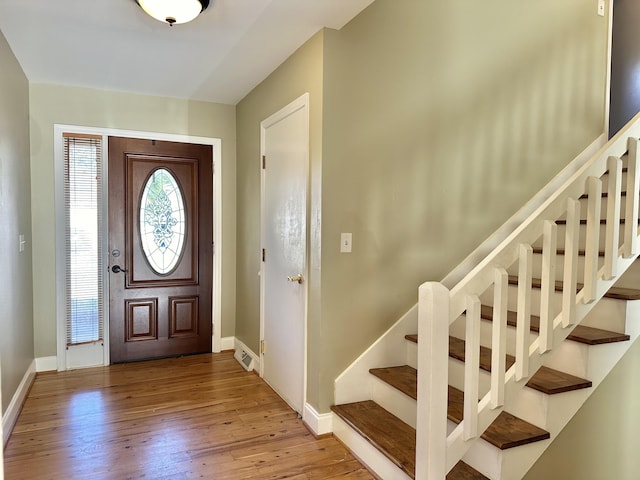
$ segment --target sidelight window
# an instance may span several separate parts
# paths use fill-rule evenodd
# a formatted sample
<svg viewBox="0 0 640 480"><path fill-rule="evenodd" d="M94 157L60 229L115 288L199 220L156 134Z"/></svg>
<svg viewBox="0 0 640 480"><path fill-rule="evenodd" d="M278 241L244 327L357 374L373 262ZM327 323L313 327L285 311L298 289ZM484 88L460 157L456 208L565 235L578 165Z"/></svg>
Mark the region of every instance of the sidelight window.
<svg viewBox="0 0 640 480"><path fill-rule="evenodd" d="M68 346L103 340L103 286L102 217L102 141L101 136L64 134L64 177L66 264L66 341Z"/></svg>

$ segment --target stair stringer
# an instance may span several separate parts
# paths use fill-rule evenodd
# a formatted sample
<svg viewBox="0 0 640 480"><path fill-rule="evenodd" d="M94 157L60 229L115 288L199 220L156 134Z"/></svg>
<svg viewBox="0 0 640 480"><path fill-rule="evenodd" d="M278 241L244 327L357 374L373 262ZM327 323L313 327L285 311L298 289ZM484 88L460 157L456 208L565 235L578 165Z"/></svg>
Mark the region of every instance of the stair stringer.
<svg viewBox="0 0 640 480"><path fill-rule="evenodd" d="M491 479L516 480L523 478L526 473L540 457L617 364L640 337L640 322L634 320L640 319L640 301L626 301L626 317L630 320L626 332L630 337L630 341L588 346L589 356L585 359L587 376L592 382L592 387L585 389L554 395L537 394L544 397L544 404L538 407L544 407L544 420L534 423L548 431L552 435L550 440L532 443L525 448L521 447L501 451L478 438L462 457L464 461ZM530 399L525 398L536 395L528 388L512 388L507 391L506 405L509 412L528 421L534 420L527 416L526 410L531 407ZM544 364L545 354L536 356Z"/></svg>
<svg viewBox="0 0 640 480"><path fill-rule="evenodd" d="M460 460L466 459L471 466L490 478L504 480L516 480L522 478L551 442L539 442L538 448L527 448L528 455L517 453L518 460L509 464L508 468L500 463L495 465L500 467L499 471L489 471L486 465L476 463L473 459L474 455L468 451L475 446L484 442L479 436L465 440L463 421L447 438L446 468L448 472ZM512 366L505 374L505 392L503 408L491 408L491 392L487 393L478 403L478 433L486 430L503 409L509 412L509 406L517 403L528 380L543 365L545 353L540 353L540 337L530 343L529 354L529 375L516 382L516 365ZM603 281L601 273L596 286L595 301L588 303L581 302L585 291L578 293L576 300L576 312L575 323L566 328L562 326L562 313L557 316L553 323L553 345L559 345L588 314L618 279L618 277ZM559 425L546 428L553 436L553 431L559 432L569 421L588 397L588 395L574 408L569 408L567 412L574 410L571 414L557 419ZM638 256L637 252L633 257L618 259L619 274L621 275L631 266ZM605 371L600 372L600 382L615 365L624 352L622 352L616 361ZM630 315L629 308L636 308L636 302L628 302L626 315ZM627 346L626 351L632 342L626 342ZM451 297L456 294L452 290Z"/></svg>

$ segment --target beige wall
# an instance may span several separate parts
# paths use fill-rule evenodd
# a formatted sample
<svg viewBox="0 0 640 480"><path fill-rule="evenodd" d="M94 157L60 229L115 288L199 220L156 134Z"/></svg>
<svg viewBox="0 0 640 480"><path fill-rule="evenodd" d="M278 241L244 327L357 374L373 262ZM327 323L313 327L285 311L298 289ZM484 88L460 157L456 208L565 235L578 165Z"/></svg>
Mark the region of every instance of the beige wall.
<svg viewBox="0 0 640 480"><path fill-rule="evenodd" d="M325 36L322 238L322 322L324 367L317 406L325 412L333 400L332 380L417 300L417 287L426 280L440 280L552 178L567 163L604 131L607 19L597 16L593 5L579 0L530 2L499 0L476 2L456 0L442 2L378 0L340 31ZM339 254L340 232L353 232L353 254Z"/></svg>
<svg viewBox="0 0 640 480"><path fill-rule="evenodd" d="M320 272L320 240L319 236L320 220L320 193L322 150L322 63L324 32L319 32L237 105L237 116L238 232L236 336L257 353L260 332L259 316L260 222L260 122L279 110L306 92L310 93L310 149L311 195L310 258L310 267L308 275L309 301L308 337L309 341L308 363L309 371L317 371L319 340L321 333L318 329ZM317 389L317 375L308 375L308 390L314 393Z"/></svg>
<svg viewBox="0 0 640 480"><path fill-rule="evenodd" d="M80 88L33 84L30 90L32 199L33 234L34 292L35 353L37 357L56 356L55 281L55 251L54 232L56 219L54 213L54 201L53 124L64 124L222 138L223 180L223 207L222 230L223 239L222 336L232 336L235 329L235 191L235 106Z"/></svg>
<svg viewBox="0 0 640 480"><path fill-rule="evenodd" d="M441 2L378 0L341 30L323 32L322 65L301 71L297 67L310 60L312 42L302 48L238 105L238 239L242 249L238 256L238 334L252 349L257 347L259 327L258 255L259 249L259 213L258 122L315 84L322 91L312 94L312 110L318 108L317 98L322 95L322 129L311 133L322 140L320 208L311 218L321 218L320 284L313 287L309 326L308 401L324 413L333 401L333 381L339 373L417 301L417 287L424 281L441 279L604 130L607 20L582 0L525 2L497 0L475 4L461 0ZM353 232L353 254L339 254L340 232ZM321 71L322 84L313 75Z"/></svg>
<svg viewBox="0 0 640 480"><path fill-rule="evenodd" d="M574 479L587 480L601 480L605 479L628 480L638 480L640 470L640 456L637 449L638 427L640 423L640 385L638 381L640 377L640 342L636 341L633 346L587 401L581 409L557 437L543 455L524 477L525 480Z"/></svg>
<svg viewBox="0 0 640 480"><path fill-rule="evenodd" d="M29 155L29 87L28 82L5 39L0 32L0 245L2 272L2 280L0 287L0 362L2 393L1 404L4 412L34 357L33 337L32 280L32 251ZM24 251L19 253L19 234L24 234L26 242Z"/></svg>

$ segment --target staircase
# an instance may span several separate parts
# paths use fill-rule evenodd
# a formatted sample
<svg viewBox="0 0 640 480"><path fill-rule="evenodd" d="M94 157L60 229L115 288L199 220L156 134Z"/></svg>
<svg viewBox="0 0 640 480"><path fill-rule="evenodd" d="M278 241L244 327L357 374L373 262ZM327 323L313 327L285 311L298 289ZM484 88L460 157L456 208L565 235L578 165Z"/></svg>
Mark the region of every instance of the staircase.
<svg viewBox="0 0 640 480"><path fill-rule="evenodd" d="M575 173L520 226L451 290L439 283L426 283L420 287L419 302L335 381L334 433L381 479L521 479L640 335L640 261L635 261L640 251L638 232L640 176L638 145L640 115L589 160L574 169Z"/></svg>

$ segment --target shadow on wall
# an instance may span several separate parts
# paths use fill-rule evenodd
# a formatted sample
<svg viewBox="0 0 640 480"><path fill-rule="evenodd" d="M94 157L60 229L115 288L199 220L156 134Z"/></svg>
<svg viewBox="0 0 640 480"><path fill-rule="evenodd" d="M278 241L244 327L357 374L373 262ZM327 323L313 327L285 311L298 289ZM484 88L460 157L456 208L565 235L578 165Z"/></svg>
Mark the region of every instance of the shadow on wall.
<svg viewBox="0 0 640 480"><path fill-rule="evenodd" d="M441 104L438 111L428 116L439 120L428 128L430 161L414 165L416 172L411 189L419 199L407 202L407 208L419 210L410 214L414 218L428 218L438 235L426 235L434 243L424 250L432 252L453 239L468 253L512 215L602 132L604 85L600 62L602 45L589 31L574 24L572 29L561 32L543 45L537 45L530 55L505 60L503 68L495 71L482 84L468 78L470 89L462 91L454 103ZM432 184L424 204L424 178L456 178L448 190ZM601 92L591 86L594 80L603 84Z"/></svg>

